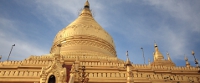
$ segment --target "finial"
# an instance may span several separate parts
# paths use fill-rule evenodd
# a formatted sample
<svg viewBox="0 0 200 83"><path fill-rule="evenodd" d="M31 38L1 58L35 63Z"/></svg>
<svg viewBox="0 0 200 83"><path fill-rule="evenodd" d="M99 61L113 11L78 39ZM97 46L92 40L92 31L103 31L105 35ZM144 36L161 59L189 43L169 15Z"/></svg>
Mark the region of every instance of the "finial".
<svg viewBox="0 0 200 83"><path fill-rule="evenodd" d="M195 53L192 49L192 54L194 57Z"/></svg>
<svg viewBox="0 0 200 83"><path fill-rule="evenodd" d="M171 59L169 53L167 51L167 56L169 61L171 61Z"/></svg>
<svg viewBox="0 0 200 83"><path fill-rule="evenodd" d="M127 58L126 62L126 66L130 66L131 64L131 63L128 56L128 50L126 53Z"/></svg>
<svg viewBox="0 0 200 83"><path fill-rule="evenodd" d="M188 59L185 54L185 61L188 61Z"/></svg>
<svg viewBox="0 0 200 83"><path fill-rule="evenodd" d="M92 16L92 14L90 8L89 1L87 0L84 5L84 7L79 15L79 16L83 16L81 15L86 16Z"/></svg>
<svg viewBox="0 0 200 83"><path fill-rule="evenodd" d="M154 47L158 47L156 43L155 42Z"/></svg>
<svg viewBox="0 0 200 83"><path fill-rule="evenodd" d="M84 7L85 8L89 8L90 5L89 4L88 0L86 0Z"/></svg>
<svg viewBox="0 0 200 83"><path fill-rule="evenodd" d="M190 67L190 62L189 64L188 59L185 54L186 67Z"/></svg>
<svg viewBox="0 0 200 83"><path fill-rule="evenodd" d="M127 59L128 57L128 50L126 53Z"/></svg>
<svg viewBox="0 0 200 83"><path fill-rule="evenodd" d="M154 39L154 47L157 47L157 45Z"/></svg>
<svg viewBox="0 0 200 83"><path fill-rule="evenodd" d="M154 46L155 46L154 50L155 49L154 57L154 61L157 60L163 60L164 58L162 54L161 55L161 51L160 53L157 45L156 42Z"/></svg>

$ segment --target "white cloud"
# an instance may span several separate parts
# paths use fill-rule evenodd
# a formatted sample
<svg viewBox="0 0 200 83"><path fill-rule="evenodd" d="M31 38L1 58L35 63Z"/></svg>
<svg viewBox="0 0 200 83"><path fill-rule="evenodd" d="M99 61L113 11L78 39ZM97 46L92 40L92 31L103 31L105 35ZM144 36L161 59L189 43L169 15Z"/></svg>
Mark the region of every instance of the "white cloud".
<svg viewBox="0 0 200 83"><path fill-rule="evenodd" d="M160 50L165 55L166 50L169 52L173 60L175 58L182 59L184 58L178 56L184 55L187 50L191 49L187 47L194 43L191 43L188 37L190 37L192 32L199 33L200 31L200 27L199 29L200 23L200 15L198 7L194 7L195 5L190 4L185 1L180 1L168 0L164 1L156 0L143 0L147 3L138 4L142 1L134 1L126 0L126 2L122 1L114 1L116 0L109 1L103 0L105 1L98 1L90 0L90 4L95 16L94 17L103 28L110 30L111 33L116 33L125 38L121 38L117 37L119 41L114 41L121 45L116 45L118 48L117 53L122 55L117 55L124 58L123 54L125 53L129 46L138 46L139 51L141 46L149 46L150 49L143 48L145 49L145 53L148 57L152 57L153 44L154 40L158 43ZM56 1L52 0L38 0L34 1L27 1L30 5L36 7L30 12L36 16L43 24L44 20L49 26L55 26L51 27L51 31L54 32L58 31L73 21L78 17L78 13L83 6L86 0L60 0ZM25 58L33 54L39 55L48 53L47 48L39 46L42 44L37 44L32 42L29 38L25 36L27 33L19 30L19 25L23 25L27 24L19 21L21 20L5 19L0 18L0 23L1 26L0 31L0 36L1 40L0 45L1 46L6 48L0 49L0 53L6 58L10 50L11 45L15 43L16 45L11 56L16 59L21 58L19 59ZM155 14L159 16L163 16L165 18L154 19L154 17L150 18L147 14L141 14L145 11L147 13L151 13ZM32 27L36 27L37 30L34 29L35 33L38 30L43 30L45 31L47 27L45 23L44 28L40 29L40 25L36 26L38 22L31 24ZM141 52L136 51L132 56L138 56ZM23 7L27 7L27 4L22 3L19 2ZM44 35L39 33L31 35L37 36ZM137 8L133 8L131 4L135 4ZM50 33L45 33L48 35L40 37L43 38L49 35ZM170 23L170 21L165 21L169 19L175 23ZM197 37L196 39L197 43L200 41ZM130 14L127 14L127 11L131 11ZM126 9L123 8L126 4ZM53 41L49 40L43 39L47 41ZM148 11L150 10L156 10L154 11ZM153 20L148 21L152 18ZM133 48L138 48L136 47L130 47ZM141 11L142 13L137 13ZM33 20L29 22L34 22ZM15 57L19 55L20 57Z"/></svg>
<svg viewBox="0 0 200 83"><path fill-rule="evenodd" d="M0 39L1 37L0 45L1 47L5 47L0 49L0 52L3 57L3 58L1 59L6 60L9 53L12 45L15 44L17 45L15 46L14 47L12 53L10 57L10 60L21 60L26 58L30 56L31 55L38 55L45 54L49 53L48 49L45 48L47 47L41 47L40 44L36 44L36 43L31 41L30 38L25 35L30 34L25 31L21 30L21 25L26 26L28 26L31 30L31 27L38 28L39 28L38 25L33 24L35 23L31 23L27 24L27 23L20 20L21 19L15 20L11 18L2 18L1 16L0 23L1 26L0 31ZM36 9L32 9L32 14L37 15L36 17L42 21L46 21L52 25L56 26L62 24L65 26L69 23L65 23L67 22L70 22L74 20L78 15L79 11L80 13L81 8L83 8L85 1L81 0L77 1L78 0L65 1L67 0L54 1L52 0L44 1L36 0L38 1L34 1L31 5L36 4L33 6L36 6ZM17 3L27 7L32 8L26 4L21 3L17 2ZM37 35L43 35L38 33L36 34L32 34L32 35L40 37L40 36ZM95 8L99 8L101 7L96 4ZM54 30L60 28L64 28L62 27L55 27ZM73 19L69 17L73 16ZM45 18L45 19L42 18L46 17ZM60 21L58 22L55 21ZM36 29L39 30L41 29ZM38 31L33 31L36 32Z"/></svg>
<svg viewBox="0 0 200 83"><path fill-rule="evenodd" d="M191 51L192 45L194 41L191 41L190 38L193 33L197 33L197 35L200 31L200 27L199 29L200 23L200 15L198 9L193 5L185 1L180 1L168 0L164 1L158 0L147 0L149 1L144 0L145 3L146 1L146 5L150 5L148 9L148 10L153 9L155 14L159 14L164 17L159 19L161 20L152 20L156 22L155 23L154 26L150 26L152 22L145 21L149 19L150 18L144 18L147 16L142 17L142 16L137 19L137 20L129 18L124 22L128 22L125 24L123 28L117 29L115 29L116 32L122 34L128 40L134 42L134 44L146 45L153 46L153 42L154 40L159 43L158 44L160 49L165 56L166 51L170 52L171 56L172 54L172 59L182 59L183 61L183 57L179 57L184 55L185 54L191 53L188 51ZM200 41L200 39L193 38L191 38L197 40L195 41ZM152 55L149 51L148 55ZM167 20L170 19L171 21ZM134 54L137 55L139 54Z"/></svg>
<svg viewBox="0 0 200 83"><path fill-rule="evenodd" d="M20 31L19 31L17 27L18 23L20 24L22 24L18 22L20 21L8 20L10 19L1 18L0 21L1 28L0 29L0 39L1 37L0 46L1 46L0 51L1 54L0 55L2 55L2 61L7 60L7 58L11 49L11 47L14 43L16 45L13 48L12 52L10 56L10 60L20 60L24 59L28 57L32 54L36 55L47 54L48 52L48 51L42 48L36 44L26 39L23 39L23 38L25 34Z"/></svg>
<svg viewBox="0 0 200 83"><path fill-rule="evenodd" d="M172 54L174 58L176 58L183 59L182 57L180 58L180 56L183 56L184 52L185 52L189 49L185 47L189 46L188 45L188 41L186 36L187 35L181 32L177 33L176 31L173 31L173 29L170 29L169 26L163 26L164 28L158 30L158 32L160 32L157 38L157 39L162 40L160 41L164 43L163 44L162 46L166 47L165 50L166 51L170 52L170 54Z"/></svg>
<svg viewBox="0 0 200 83"><path fill-rule="evenodd" d="M45 17L45 20L56 26L57 26L57 23L64 25L64 26L74 20L74 18L78 16L79 15L78 13L80 12L81 8L83 8L84 5L82 4L86 1L82 0L68 0L70 1L62 0L57 0L59 1L51 0L47 0L49 1L43 0L37 0L32 3L36 4L36 10L35 10L39 15L43 15ZM71 18L72 16L73 18L73 19ZM44 19L40 19L43 20L44 20Z"/></svg>
<svg viewBox="0 0 200 83"><path fill-rule="evenodd" d="M194 33L197 34L200 32L200 19L197 18L200 18L200 11L199 5L200 1L196 0L195 1L179 0L167 0L163 1L159 0L150 0L146 1L143 1L147 4L152 6L156 8L154 9L159 12L163 12L163 16L167 16L168 13L171 17L167 17L170 18L176 18L172 21L176 23L172 24L168 23L162 23L162 22L158 24L160 27L165 27L158 31L160 31L162 35L158 35L158 37L159 39L164 41L163 43L170 48L170 51L174 54L174 58L181 58L182 60L182 57L178 57L181 55L182 56L189 51L193 49L190 48L194 48L194 45L192 45L194 41L191 41L191 39L195 40L199 42L200 40L193 37L194 35L193 35ZM195 35L197 36L199 36L200 35Z"/></svg>
<svg viewBox="0 0 200 83"><path fill-rule="evenodd" d="M184 21L192 26L190 27L182 27L185 28L190 28L188 29L196 32L200 32L200 27L199 29L200 23L200 19L198 19L200 16L200 11L199 7L194 6L197 5L199 5L200 1L196 0L195 3L197 4L190 4L192 3L191 1L183 0L179 1L181 0L163 0L165 1L157 0L148 0L147 3L148 4L154 6L159 10L157 11L165 11L163 12L168 13L173 17L178 19L178 21Z"/></svg>

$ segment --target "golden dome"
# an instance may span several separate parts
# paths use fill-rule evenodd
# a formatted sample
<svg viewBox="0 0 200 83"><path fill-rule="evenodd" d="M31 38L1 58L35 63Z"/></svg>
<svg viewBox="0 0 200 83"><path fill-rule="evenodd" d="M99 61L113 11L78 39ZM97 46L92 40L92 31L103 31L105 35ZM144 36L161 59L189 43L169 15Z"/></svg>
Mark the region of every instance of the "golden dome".
<svg viewBox="0 0 200 83"><path fill-rule="evenodd" d="M50 53L55 53L56 51L57 45L60 44L62 45L60 49L60 53L64 55L71 54L76 53L74 54L80 53L85 54L83 53L90 54L96 54L112 56L116 56L116 53L114 43L112 37L97 23L93 17L89 7L89 3L90 2L86 1L84 8L77 19L57 33L54 40L53 45L51 49Z"/></svg>

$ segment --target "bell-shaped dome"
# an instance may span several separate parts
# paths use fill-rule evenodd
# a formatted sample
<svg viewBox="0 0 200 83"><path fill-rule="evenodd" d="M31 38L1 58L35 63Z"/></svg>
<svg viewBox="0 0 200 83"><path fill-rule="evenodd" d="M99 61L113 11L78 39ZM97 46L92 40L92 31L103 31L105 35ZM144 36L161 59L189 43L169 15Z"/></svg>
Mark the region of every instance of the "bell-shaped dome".
<svg viewBox="0 0 200 83"><path fill-rule="evenodd" d="M62 55L73 54L73 53L92 54L105 55L112 56L116 56L115 46L112 38L95 20L92 15L91 11L89 7L89 3L90 2L86 1L84 8L77 19L66 27L67 28L64 28L60 31L59 31L55 37L50 53L55 53L57 49L55 48L58 48L57 45L60 44L62 45L59 50Z"/></svg>

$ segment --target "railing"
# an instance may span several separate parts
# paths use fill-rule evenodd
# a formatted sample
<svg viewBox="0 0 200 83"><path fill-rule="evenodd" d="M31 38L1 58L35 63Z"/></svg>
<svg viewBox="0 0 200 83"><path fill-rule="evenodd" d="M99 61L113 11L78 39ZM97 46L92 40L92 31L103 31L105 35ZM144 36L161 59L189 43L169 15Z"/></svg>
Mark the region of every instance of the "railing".
<svg viewBox="0 0 200 83"><path fill-rule="evenodd" d="M1 70L0 73L0 77L9 76L11 77L16 76L20 76L33 77L38 77L40 75L40 71L23 71L13 70L15 71L11 70Z"/></svg>

